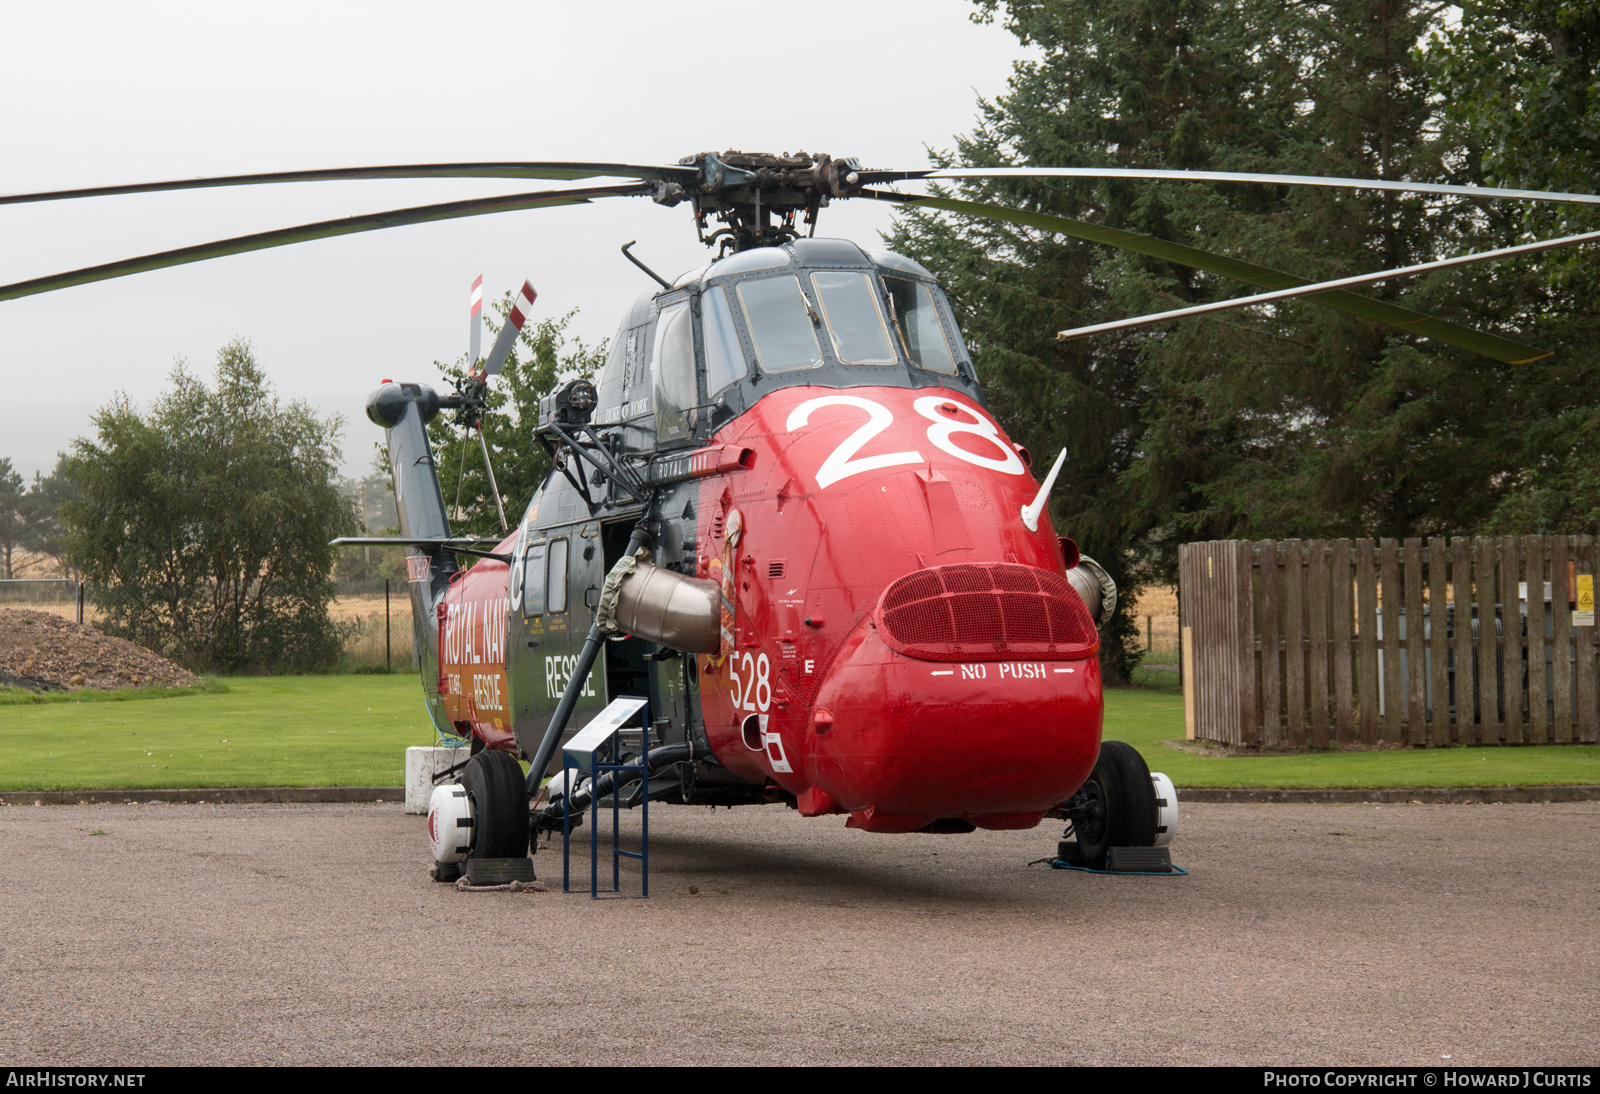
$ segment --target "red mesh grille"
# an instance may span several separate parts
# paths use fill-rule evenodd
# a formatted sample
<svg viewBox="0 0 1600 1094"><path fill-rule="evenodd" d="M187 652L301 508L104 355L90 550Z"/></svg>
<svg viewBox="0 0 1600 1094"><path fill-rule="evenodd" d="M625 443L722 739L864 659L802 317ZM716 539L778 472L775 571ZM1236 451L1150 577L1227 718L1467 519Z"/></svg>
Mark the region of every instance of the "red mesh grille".
<svg viewBox="0 0 1600 1094"><path fill-rule="evenodd" d="M888 587L879 605L880 632L891 647L912 657L934 660L1005 660L1025 658L1064 659L1088 656L1098 649L1098 634L1082 601L1064 577L1020 564L938 566L905 576Z"/></svg>
<svg viewBox="0 0 1600 1094"><path fill-rule="evenodd" d="M883 605L886 610L900 607L906 604L939 596L944 590L937 574L929 569L911 574L892 585L885 595Z"/></svg>
<svg viewBox="0 0 1600 1094"><path fill-rule="evenodd" d="M991 568L991 575L995 588L1012 591L1035 592L1039 587L1038 582L1034 576L1035 571L1019 565L996 565Z"/></svg>

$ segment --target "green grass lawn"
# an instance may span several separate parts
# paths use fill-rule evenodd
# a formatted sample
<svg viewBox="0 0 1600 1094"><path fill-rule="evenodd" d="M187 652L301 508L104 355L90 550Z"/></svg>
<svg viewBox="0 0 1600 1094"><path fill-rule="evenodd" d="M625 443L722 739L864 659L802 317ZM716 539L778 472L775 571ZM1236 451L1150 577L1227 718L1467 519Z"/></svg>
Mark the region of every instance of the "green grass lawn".
<svg viewBox="0 0 1600 1094"><path fill-rule="evenodd" d="M225 691L129 701L0 705L0 790L166 787L340 785L403 785L405 747L434 742L416 674L249 678L228 678Z"/></svg>
<svg viewBox="0 0 1600 1094"><path fill-rule="evenodd" d="M1166 772L1178 786L1248 787L1515 786L1562 784L1600 784L1600 745L1457 748L1413 750L1391 749L1361 752L1318 752L1289 755L1206 757L1164 746L1161 742L1184 740L1183 700L1176 673L1136 670L1135 679L1144 688L1107 690L1104 738L1122 740L1138 748L1152 769Z"/></svg>
<svg viewBox="0 0 1600 1094"><path fill-rule="evenodd" d="M191 694L112 701L0 705L0 790L166 787L335 785L402 785L405 747L434 742L417 675L353 675L228 679ZM1183 739L1183 706L1175 675L1141 671L1137 678L1154 686L1107 692L1105 736L1137 746L1154 770L1165 771L1180 786L1329 787L1600 784L1600 746L1403 750L1254 757L1204 757L1163 746L1162 741Z"/></svg>

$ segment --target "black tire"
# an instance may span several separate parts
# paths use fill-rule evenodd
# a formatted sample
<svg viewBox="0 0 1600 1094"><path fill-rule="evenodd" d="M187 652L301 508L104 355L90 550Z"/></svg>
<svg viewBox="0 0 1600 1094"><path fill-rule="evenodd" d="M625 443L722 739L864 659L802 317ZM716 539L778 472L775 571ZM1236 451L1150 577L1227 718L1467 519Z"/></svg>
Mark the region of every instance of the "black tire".
<svg viewBox="0 0 1600 1094"><path fill-rule="evenodd" d="M1089 815L1074 825L1084 864L1097 868L1104 866L1109 848L1116 846L1147 847L1155 844L1158 813L1154 789L1146 763L1136 750L1123 742L1103 741L1096 764L1081 793L1092 802Z"/></svg>
<svg viewBox="0 0 1600 1094"><path fill-rule="evenodd" d="M497 750L484 750L471 757L462 773L461 783L473 801L476 824L470 858L526 858L529 839L529 815L525 781L519 764L509 753Z"/></svg>

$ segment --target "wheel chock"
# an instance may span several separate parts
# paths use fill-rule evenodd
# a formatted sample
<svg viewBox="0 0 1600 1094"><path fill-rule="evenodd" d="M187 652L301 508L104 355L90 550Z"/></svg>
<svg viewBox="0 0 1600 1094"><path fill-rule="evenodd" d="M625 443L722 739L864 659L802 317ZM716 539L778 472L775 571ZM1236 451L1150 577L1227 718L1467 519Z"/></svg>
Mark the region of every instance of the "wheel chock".
<svg viewBox="0 0 1600 1094"><path fill-rule="evenodd" d="M531 857L515 858L468 858L463 865L468 884L475 886L508 884L515 881L526 882L535 881L535 873Z"/></svg>
<svg viewBox="0 0 1600 1094"><path fill-rule="evenodd" d="M1156 847L1111 847L1108 851L1107 870L1111 872L1155 873L1169 873L1173 870L1169 848L1165 846Z"/></svg>

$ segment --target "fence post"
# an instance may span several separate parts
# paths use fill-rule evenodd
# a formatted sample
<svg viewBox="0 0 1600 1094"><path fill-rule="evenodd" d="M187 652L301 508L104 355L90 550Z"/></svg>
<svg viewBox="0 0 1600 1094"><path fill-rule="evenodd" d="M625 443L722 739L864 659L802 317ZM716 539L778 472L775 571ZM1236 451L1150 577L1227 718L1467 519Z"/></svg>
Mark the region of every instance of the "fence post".
<svg viewBox="0 0 1600 1094"><path fill-rule="evenodd" d="M386 671L392 673L392 640L390 598L390 578L385 578L385 612L386 634Z"/></svg>
<svg viewBox="0 0 1600 1094"><path fill-rule="evenodd" d="M81 579L77 582L76 597L76 620L77 624L82 625L84 621L84 587Z"/></svg>

